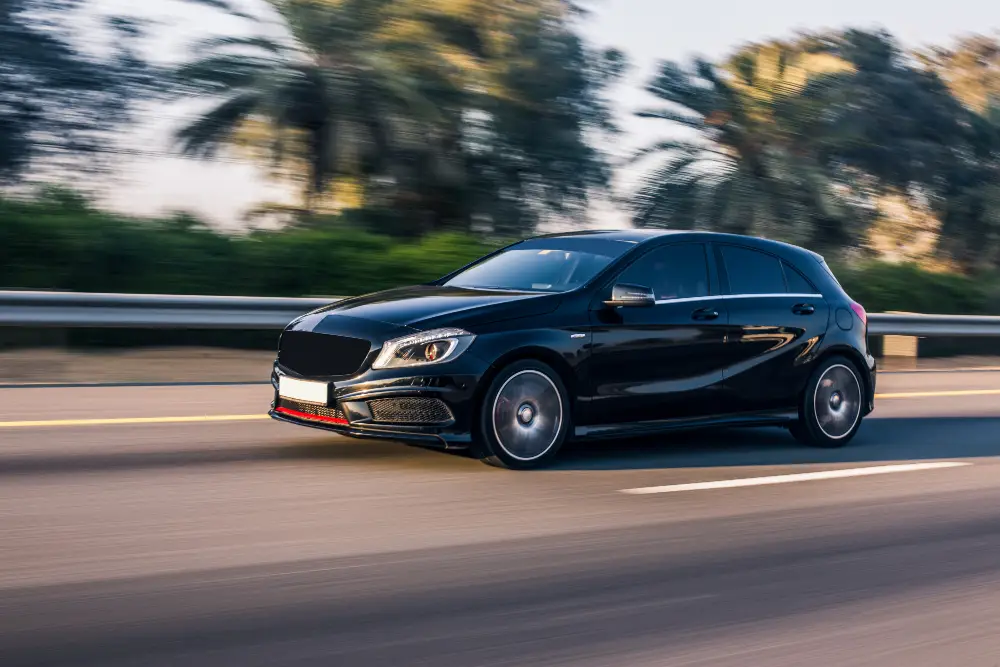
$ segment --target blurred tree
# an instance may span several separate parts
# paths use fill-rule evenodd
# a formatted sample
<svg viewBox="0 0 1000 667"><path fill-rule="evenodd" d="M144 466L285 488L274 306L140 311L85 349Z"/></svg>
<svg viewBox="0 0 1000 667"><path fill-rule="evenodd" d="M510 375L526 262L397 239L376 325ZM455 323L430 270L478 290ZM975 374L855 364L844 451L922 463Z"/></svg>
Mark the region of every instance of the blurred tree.
<svg viewBox="0 0 1000 667"><path fill-rule="evenodd" d="M951 48L938 47L917 54L923 64L945 82L955 97L973 112L969 122L971 137L968 148L943 178L944 187L936 207L943 223L939 246L966 268L975 269L1000 264L1000 40L993 36L973 35L962 38Z"/></svg>
<svg viewBox="0 0 1000 667"><path fill-rule="evenodd" d="M604 156L589 140L617 133L610 106L604 94L608 86L619 78L627 67L624 54L614 49L600 51L589 47L573 28L582 8L562 0L475 0L469 3L484 44L484 66L491 75L490 88L470 90L465 106L462 151L473 196L466 218L486 220L494 229L511 235L522 234L544 220L555 219L578 225L586 216L590 193L607 189L612 175Z"/></svg>
<svg viewBox="0 0 1000 667"><path fill-rule="evenodd" d="M849 30L839 33L815 37L810 48L839 56L852 65L851 70L817 77L806 86L797 101L812 105L816 112L793 115L796 135L806 141L824 163L835 162L848 165L876 178L880 185L905 192L915 186L932 190L939 182L941 174L953 166L957 156L956 149L966 146L970 138L967 113L936 74L918 66L914 59L907 57L889 33Z"/></svg>
<svg viewBox="0 0 1000 667"><path fill-rule="evenodd" d="M752 233L802 242L817 238L817 230L829 226L843 227L856 213L843 189L836 187L826 167L787 127L786 116L813 112L810 108L792 104L814 77L850 72L850 64L828 53L806 51L800 43L773 42L746 46L720 66L698 59L688 68L667 61L646 89L665 103L663 108L638 111L638 116L668 120L677 135L639 151L636 160L652 154L664 156L661 165L648 176L632 203L635 223L641 226L666 226L707 228L738 233Z"/></svg>
<svg viewBox="0 0 1000 667"><path fill-rule="evenodd" d="M423 94L411 71L414 60L444 57L433 51L435 40L419 41L402 38L393 21L419 20L413 15L401 16L387 0L345 0L339 3L310 0L279 0L273 3L290 33L246 38L224 37L209 40L198 48L202 57L179 68L175 75L183 91L220 97L217 106L178 133L185 153L208 157L237 137L259 146L266 141L265 151L277 162L305 165L305 210L315 211L332 180L338 176L386 173L385 160L392 150L428 140L406 120L430 123L439 112ZM213 0L207 4L222 7L222 3ZM254 137L248 131L248 127L256 127Z"/></svg>
<svg viewBox="0 0 1000 667"><path fill-rule="evenodd" d="M936 73L948 86L954 95L964 104L978 113L985 114L989 108L1000 102L1000 40L995 36L971 35L959 39L952 48L936 47L917 53L918 57L925 66Z"/></svg>
<svg viewBox="0 0 1000 667"><path fill-rule="evenodd" d="M938 62L906 56L888 33L851 30L818 40L819 47L840 56L854 65L854 72L826 76L812 82L801 95L824 112L800 117L804 122L796 128L822 160L846 165L874 178L878 193L898 193L910 198L919 207L928 207L941 221L937 245L967 270L997 258L1000 226L996 211L998 175L998 128L989 118L989 94L985 92L992 81L989 64L975 64L991 52L987 43L977 39L964 42L966 51L937 52ZM968 99L971 108L964 106L959 99Z"/></svg>
<svg viewBox="0 0 1000 667"><path fill-rule="evenodd" d="M107 153L110 131L128 120L128 101L140 92L147 73L146 66L130 49L131 39L139 35L139 25L124 19L114 19L109 26L117 37L110 57L101 57L80 50L65 27L81 4L79 0L0 0L0 181L10 182L19 179L30 166L65 167L70 162L75 169L91 171L101 165L100 154Z"/></svg>
<svg viewBox="0 0 1000 667"><path fill-rule="evenodd" d="M582 213L591 189L608 185L608 167L584 137L589 129L611 129L610 114L599 92L623 67L619 53L591 53L570 28L577 9L560 0L272 0L284 27L278 36L216 39L206 45L203 57L177 70L181 91L220 96L216 107L179 133L185 151L206 157L225 144L239 141L249 123L257 123L257 134L268 139L263 151L277 161L307 164L306 210L313 210L332 185L345 178L364 204L388 231L419 231L447 226L469 227L481 221L500 231L525 230L545 214ZM222 7L223 0L194 0Z"/></svg>
<svg viewBox="0 0 1000 667"><path fill-rule="evenodd" d="M637 224L693 226L769 235L827 250L867 245L872 225L878 220L880 237L893 228L885 216L904 205L907 220L932 220L938 248L969 270L1000 259L1000 177L1000 140L991 99L997 53L989 40L970 38L953 51L938 50L920 60L906 55L888 33L848 30L843 32L805 35L792 42L773 42L745 47L719 66L698 60L690 70L666 62L648 89L668 104L662 109L639 112L641 116L664 118L687 132L639 152L666 155L663 165L648 178L632 203Z"/></svg>

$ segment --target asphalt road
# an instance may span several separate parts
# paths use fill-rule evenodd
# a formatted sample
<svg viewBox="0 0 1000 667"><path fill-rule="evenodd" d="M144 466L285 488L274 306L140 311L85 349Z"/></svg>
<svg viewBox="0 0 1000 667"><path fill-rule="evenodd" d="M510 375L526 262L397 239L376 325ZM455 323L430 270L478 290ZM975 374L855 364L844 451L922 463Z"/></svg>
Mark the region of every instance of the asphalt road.
<svg viewBox="0 0 1000 667"><path fill-rule="evenodd" d="M384 443L354 441L257 418L269 400L268 386L1 389L0 394L0 665L350 665L661 665L1000 665L1000 372L882 374L876 411L850 446L841 450L806 450L781 430L723 431L572 447L553 470L524 473L497 471L461 456ZM733 487L736 480L822 472L791 483ZM624 490L666 486L670 492L635 495ZM870 469L889 465L912 466L876 475ZM729 482L688 491L674 485Z"/></svg>

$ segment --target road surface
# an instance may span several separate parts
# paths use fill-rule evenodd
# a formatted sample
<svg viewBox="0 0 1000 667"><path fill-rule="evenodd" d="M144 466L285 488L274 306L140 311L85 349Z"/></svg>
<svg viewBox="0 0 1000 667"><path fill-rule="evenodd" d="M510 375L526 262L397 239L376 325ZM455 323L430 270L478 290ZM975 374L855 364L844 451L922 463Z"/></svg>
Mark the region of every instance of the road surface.
<svg viewBox="0 0 1000 667"><path fill-rule="evenodd" d="M354 441L258 418L269 400L268 386L61 388L0 389L0 665L241 665L431 665L438 667L481 665L732 665L999 665L1000 653L1000 372L882 374L877 409L851 445L841 450L803 449L780 429L723 431L571 447L553 470L512 474L462 457L389 443Z"/></svg>

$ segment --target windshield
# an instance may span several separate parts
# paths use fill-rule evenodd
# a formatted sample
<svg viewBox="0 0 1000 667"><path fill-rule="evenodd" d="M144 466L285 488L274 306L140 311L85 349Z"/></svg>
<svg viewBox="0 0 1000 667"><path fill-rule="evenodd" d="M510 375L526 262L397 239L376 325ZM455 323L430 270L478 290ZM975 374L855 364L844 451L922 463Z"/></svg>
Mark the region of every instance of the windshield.
<svg viewBox="0 0 1000 667"><path fill-rule="evenodd" d="M616 258L634 246L630 243L605 239L552 238L528 241L511 247L475 265L451 278L445 285L468 288L555 292L568 291L584 285Z"/></svg>

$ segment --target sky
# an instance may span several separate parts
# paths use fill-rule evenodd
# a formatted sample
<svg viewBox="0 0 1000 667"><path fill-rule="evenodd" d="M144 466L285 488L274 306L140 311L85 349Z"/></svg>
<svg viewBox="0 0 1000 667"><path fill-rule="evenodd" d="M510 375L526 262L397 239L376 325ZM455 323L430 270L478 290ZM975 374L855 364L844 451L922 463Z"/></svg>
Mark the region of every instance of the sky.
<svg viewBox="0 0 1000 667"><path fill-rule="evenodd" d="M589 0L590 14L581 29L594 44L621 48L633 63L627 78L611 92L624 134L609 149L619 157L660 137L662 122L634 118L632 112L651 103L642 88L658 60L684 60L696 54L715 59L724 56L744 42L790 36L794 31L849 27L885 27L909 47L948 43L955 37L972 32L991 33L1000 29L1000 12L992 0L951 0L946 3L897 0L838 0L830 3L805 0L715 0L711 2L675 2L671 0ZM262 201L290 201L290 195L264 177L263 173L250 163L233 160L215 165L181 158L149 157L130 160L121 173L128 187L115 188L108 204L137 214L154 214L169 210L190 210L224 227L240 226L242 212ZM225 19L218 13L177 0L140 0L113 0L90 0L92 10L104 14L133 14L153 19L158 27L148 50L152 56L164 62L184 58L185 44L194 36L244 29L239 21ZM171 151L166 136L188 109L184 107L152 110L150 119L128 139L158 155ZM623 215L608 203L595 207L594 224L618 227L627 224ZM627 190L640 174L636 169L622 170L618 173L617 187Z"/></svg>

